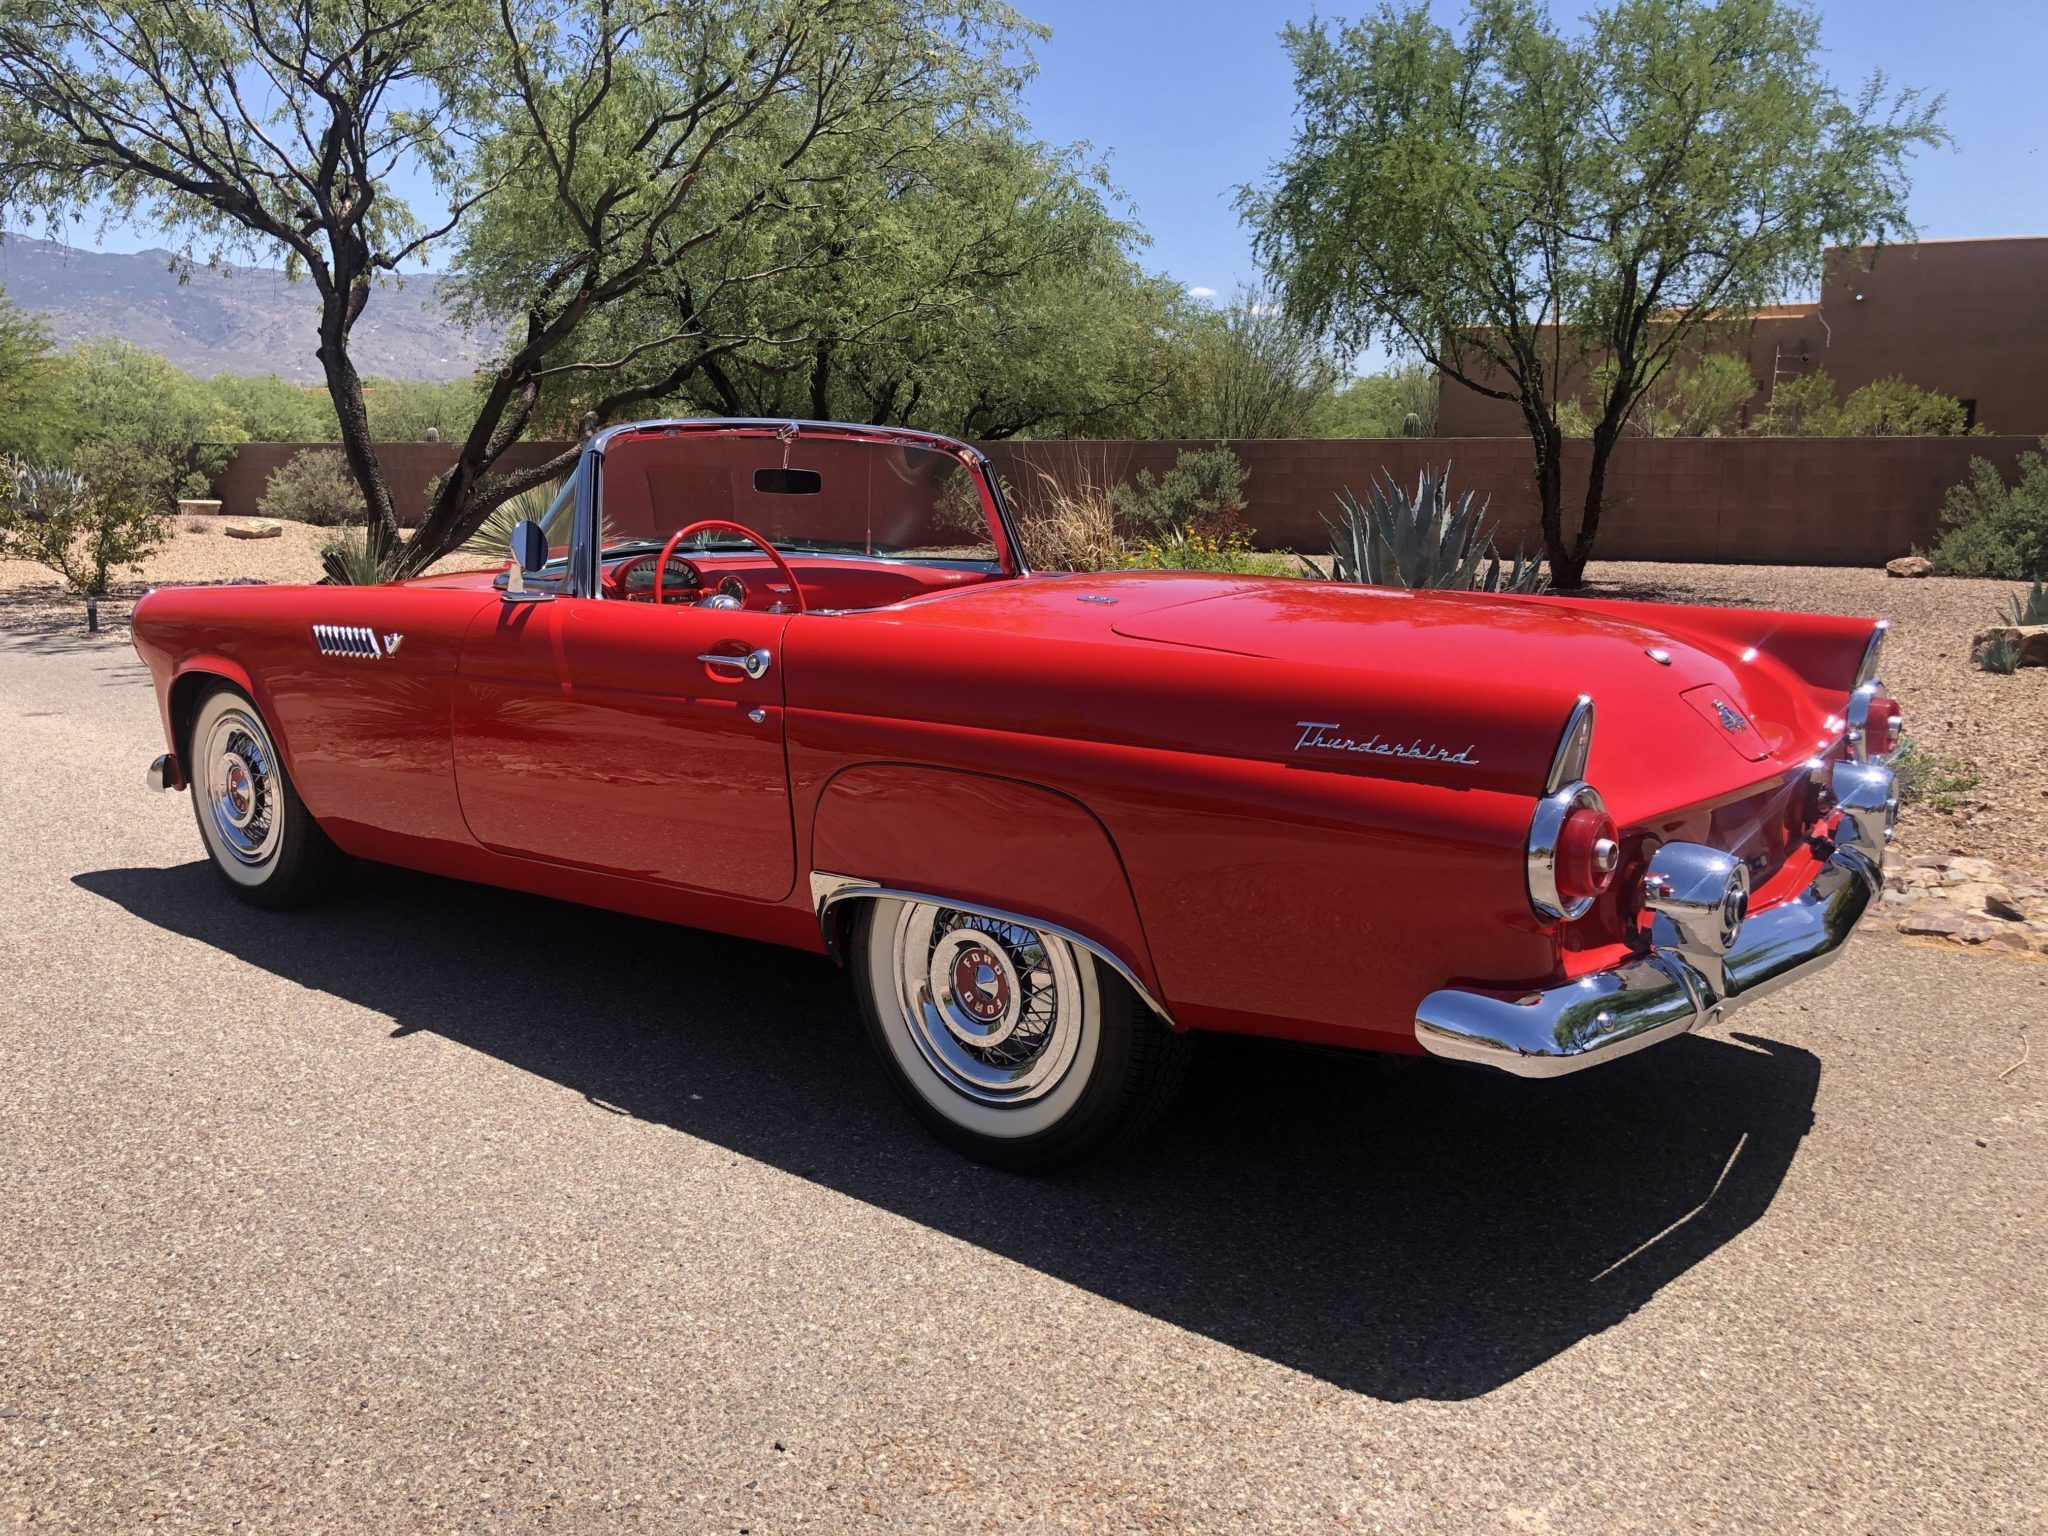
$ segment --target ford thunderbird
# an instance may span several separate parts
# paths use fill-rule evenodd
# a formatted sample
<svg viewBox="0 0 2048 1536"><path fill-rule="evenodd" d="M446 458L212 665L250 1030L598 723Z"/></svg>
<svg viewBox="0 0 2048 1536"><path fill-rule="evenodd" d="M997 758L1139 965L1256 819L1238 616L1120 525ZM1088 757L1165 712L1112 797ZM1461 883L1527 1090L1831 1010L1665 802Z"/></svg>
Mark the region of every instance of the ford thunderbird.
<svg viewBox="0 0 2048 1536"><path fill-rule="evenodd" d="M155 681L167 750L148 770L153 787L190 790L204 849L233 894L264 907L299 907L326 891L348 858L385 862L827 954L845 964L885 1076L932 1132L971 1156L1020 1169L1069 1163L1133 1134L1167 1099L1194 1031L1234 1031L1376 1052L1429 1055L1539 1078L1591 1068L1704 1026L1833 959L1878 893L1897 804L1887 761L1900 721L1876 676L1883 624L1755 610L1414 591L1237 575L1032 571L998 481L972 446L910 431L814 423L693 420L622 425L591 437L545 517L516 527L505 563L385 585L159 589L137 605L133 638Z"/></svg>

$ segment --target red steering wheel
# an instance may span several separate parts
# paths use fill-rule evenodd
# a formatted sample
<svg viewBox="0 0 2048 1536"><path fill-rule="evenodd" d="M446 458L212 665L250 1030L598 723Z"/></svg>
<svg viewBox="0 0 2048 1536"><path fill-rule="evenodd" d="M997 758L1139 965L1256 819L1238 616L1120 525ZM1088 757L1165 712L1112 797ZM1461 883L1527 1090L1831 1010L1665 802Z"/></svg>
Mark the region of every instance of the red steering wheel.
<svg viewBox="0 0 2048 1536"><path fill-rule="evenodd" d="M664 546L656 563L652 596L657 607L663 600L663 578L668 562L681 542L694 534L715 530L733 533L756 545L771 561L786 580L793 598L796 611L800 614L808 612L800 584L784 557L759 533L735 522L717 519L704 519L686 526L672 535Z"/></svg>

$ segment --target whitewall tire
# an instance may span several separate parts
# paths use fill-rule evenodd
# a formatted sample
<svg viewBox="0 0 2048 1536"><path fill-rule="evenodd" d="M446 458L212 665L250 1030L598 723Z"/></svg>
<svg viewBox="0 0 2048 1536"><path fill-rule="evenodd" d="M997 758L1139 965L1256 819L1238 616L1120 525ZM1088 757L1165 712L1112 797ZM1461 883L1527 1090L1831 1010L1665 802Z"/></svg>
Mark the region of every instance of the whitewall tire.
<svg viewBox="0 0 2048 1536"><path fill-rule="evenodd" d="M226 683L215 686L197 704L186 744L186 768L196 819L213 866L231 891L243 900L267 908L296 907L317 899L330 889L342 863L341 856L302 804L260 712L246 694Z"/></svg>
<svg viewBox="0 0 2048 1536"><path fill-rule="evenodd" d="M852 960L863 1016L887 1076L914 1113L941 1139L977 1160L1013 1169L1042 1170L1081 1161L1130 1137L1158 1116L1182 1074L1188 1043L1140 1003L1121 976L1060 934L933 903L878 898L862 902L853 923Z"/></svg>

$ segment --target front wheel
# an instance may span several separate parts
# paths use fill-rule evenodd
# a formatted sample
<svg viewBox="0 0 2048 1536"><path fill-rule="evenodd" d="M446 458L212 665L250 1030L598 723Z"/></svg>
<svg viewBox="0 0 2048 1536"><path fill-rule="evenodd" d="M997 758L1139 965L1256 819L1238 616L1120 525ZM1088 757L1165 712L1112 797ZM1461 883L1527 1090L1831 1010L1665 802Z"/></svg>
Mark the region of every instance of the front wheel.
<svg viewBox="0 0 2048 1536"><path fill-rule="evenodd" d="M235 896L260 907L282 909L304 905L328 893L339 873L344 859L301 802L256 705L239 690L222 683L198 702L187 744L188 776L198 827L216 870Z"/></svg>
<svg viewBox="0 0 2048 1536"><path fill-rule="evenodd" d="M1163 1110L1184 1071L1189 1041L1144 1009L1123 979L1071 940L1026 925L930 903L878 898L863 902L853 929L853 968L862 1014L886 1073L914 1113L943 1141L976 1160L1019 1171L1043 1171L1085 1160L1138 1134Z"/></svg>

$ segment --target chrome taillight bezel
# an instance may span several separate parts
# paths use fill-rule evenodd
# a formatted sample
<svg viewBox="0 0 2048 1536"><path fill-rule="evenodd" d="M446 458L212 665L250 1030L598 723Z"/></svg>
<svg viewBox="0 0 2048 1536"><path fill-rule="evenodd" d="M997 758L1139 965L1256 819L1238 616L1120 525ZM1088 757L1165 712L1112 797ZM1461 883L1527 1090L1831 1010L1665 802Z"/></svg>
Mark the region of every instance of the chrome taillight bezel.
<svg viewBox="0 0 2048 1536"><path fill-rule="evenodd" d="M1526 884L1532 909L1545 921L1576 921L1590 912L1602 893L1595 893L1570 901L1560 893L1557 877L1559 844L1565 825L1574 812L1585 808L1607 815L1605 801L1594 787L1582 781L1571 783L1539 800L1531 823L1526 852Z"/></svg>

